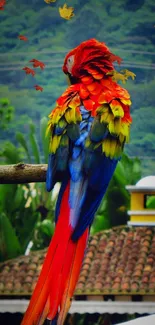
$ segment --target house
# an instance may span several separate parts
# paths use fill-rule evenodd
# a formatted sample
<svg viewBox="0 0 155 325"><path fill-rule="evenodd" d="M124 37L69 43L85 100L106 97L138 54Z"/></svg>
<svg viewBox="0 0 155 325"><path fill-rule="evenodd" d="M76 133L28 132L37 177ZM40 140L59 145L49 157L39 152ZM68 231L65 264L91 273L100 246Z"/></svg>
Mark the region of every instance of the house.
<svg viewBox="0 0 155 325"><path fill-rule="evenodd" d="M155 209L148 209L146 204L148 197L155 194L155 177L141 179L135 186L127 186L131 194L131 208L129 212L129 220L127 225L116 227L106 231L102 231L90 237L88 248L85 257L76 289L70 313L87 313L112 314L116 313L121 314L132 314L136 313L141 314L151 314L155 313ZM46 249L40 251L32 252L27 256L21 256L15 259L10 260L0 264L0 313L9 312L13 313L17 312L24 313L28 304L29 299L35 286L46 253Z"/></svg>

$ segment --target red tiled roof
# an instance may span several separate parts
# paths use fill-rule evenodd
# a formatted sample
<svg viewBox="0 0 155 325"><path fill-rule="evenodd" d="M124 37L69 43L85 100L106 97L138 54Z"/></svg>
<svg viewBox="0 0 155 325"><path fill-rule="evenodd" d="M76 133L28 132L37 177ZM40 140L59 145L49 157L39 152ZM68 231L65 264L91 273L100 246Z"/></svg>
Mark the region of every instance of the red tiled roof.
<svg viewBox="0 0 155 325"><path fill-rule="evenodd" d="M79 279L76 289L75 295L96 295L112 294L116 295L127 294L155 294L155 227L118 227L110 230L101 232L95 235L90 237L89 244ZM0 264L0 295L5 295L30 296L34 288L43 263L46 250L33 252L28 256L22 256L18 258L10 260Z"/></svg>

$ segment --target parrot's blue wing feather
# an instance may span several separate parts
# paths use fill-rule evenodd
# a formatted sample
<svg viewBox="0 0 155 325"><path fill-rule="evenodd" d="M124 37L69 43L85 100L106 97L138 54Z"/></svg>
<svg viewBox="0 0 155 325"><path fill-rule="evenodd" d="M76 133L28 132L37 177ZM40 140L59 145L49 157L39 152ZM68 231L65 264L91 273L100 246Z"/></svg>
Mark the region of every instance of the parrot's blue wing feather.
<svg viewBox="0 0 155 325"><path fill-rule="evenodd" d="M65 132L68 126L67 123L63 117L61 122L60 120L58 124L58 125L55 126L53 132L52 138L55 136L61 136L60 142L58 147L55 153L50 153L48 159L48 167L46 175L46 187L47 191L51 191L53 188L56 182L62 181L66 178L65 173L66 175L66 170L68 170L69 150L69 139L68 135L64 134L67 132ZM73 128L74 132L75 135L75 128ZM77 129L76 127L76 132L78 132Z"/></svg>
<svg viewBox="0 0 155 325"><path fill-rule="evenodd" d="M77 182L82 176L82 165L83 163L81 155L80 155L75 159L70 159L69 164L69 168L71 176L71 180L75 182Z"/></svg>
<svg viewBox="0 0 155 325"><path fill-rule="evenodd" d="M58 217L60 213L61 204L63 195L65 191L69 178L69 173L66 172L66 176L65 176L63 181L62 181L58 196L56 204L55 213L55 222L59 221L58 220Z"/></svg>
<svg viewBox="0 0 155 325"><path fill-rule="evenodd" d="M94 119L90 133L90 139L95 142L98 142L102 140L107 136L109 132L107 126L107 124L103 123L101 123L98 119Z"/></svg>
<svg viewBox="0 0 155 325"><path fill-rule="evenodd" d="M60 143L55 154L50 154L49 157L46 184L48 192L51 190L57 181L61 181L61 186L58 197L56 206L55 221L57 222L60 211L60 208L63 195L68 182L70 181L69 201L70 209L70 223L74 230L72 238L75 242L83 234L86 228L91 226L95 213L98 208L105 193L116 166L118 159L107 158L100 148L97 144L108 135L107 125L99 122L98 118L93 118L90 113L81 105L80 110L82 117L82 121L78 124L69 124L64 121L55 128L54 133L61 135ZM86 146L87 139L91 145Z"/></svg>
<svg viewBox="0 0 155 325"><path fill-rule="evenodd" d="M92 172L88 178L88 185L86 193L80 212L77 225L76 225L72 238L74 241L78 240L88 226L91 226L92 223L94 218L94 215L99 206L108 186L108 185L116 167L118 160L114 159L107 158L103 153L102 156L95 162L98 162L98 166L95 166L95 169L92 170Z"/></svg>
<svg viewBox="0 0 155 325"><path fill-rule="evenodd" d="M72 155L72 159L77 159L78 158L80 154L82 149L80 149L82 148L78 146L74 146Z"/></svg>
<svg viewBox="0 0 155 325"><path fill-rule="evenodd" d="M108 157L106 157L103 153L99 155L99 153L94 154L96 159L94 159L94 160L91 167L91 173L89 173L88 178L88 186L95 190L100 191L104 188L105 184L109 184L110 181L116 167L118 160L119 159L112 159Z"/></svg>
<svg viewBox="0 0 155 325"><path fill-rule="evenodd" d="M55 184L56 167L55 162L55 154L49 154L48 161L48 166L46 176L46 188L48 192L52 190Z"/></svg>
<svg viewBox="0 0 155 325"><path fill-rule="evenodd" d="M57 149L56 158L57 170L62 172L66 170L67 169L68 161L68 147L66 146L61 146Z"/></svg>

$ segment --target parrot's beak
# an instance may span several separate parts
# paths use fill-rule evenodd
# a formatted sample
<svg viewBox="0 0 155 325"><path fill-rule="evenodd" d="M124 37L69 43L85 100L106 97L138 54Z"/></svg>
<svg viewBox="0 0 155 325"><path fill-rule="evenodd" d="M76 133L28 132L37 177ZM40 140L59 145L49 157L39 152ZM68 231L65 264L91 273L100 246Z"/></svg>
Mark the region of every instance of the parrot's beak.
<svg viewBox="0 0 155 325"><path fill-rule="evenodd" d="M67 83L70 87L71 83L70 76L69 74L66 74Z"/></svg>
<svg viewBox="0 0 155 325"><path fill-rule="evenodd" d="M66 74L68 84L69 86L77 83L78 81L78 79L74 77L69 73Z"/></svg>

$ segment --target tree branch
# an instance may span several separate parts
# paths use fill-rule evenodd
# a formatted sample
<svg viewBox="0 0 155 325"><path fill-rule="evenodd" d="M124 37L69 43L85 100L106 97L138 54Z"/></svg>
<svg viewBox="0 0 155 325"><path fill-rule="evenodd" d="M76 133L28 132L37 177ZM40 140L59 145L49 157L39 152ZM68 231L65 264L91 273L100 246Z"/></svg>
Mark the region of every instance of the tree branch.
<svg viewBox="0 0 155 325"><path fill-rule="evenodd" d="M37 182L45 182L46 177L47 165L45 164L40 164L36 165L34 164L30 164L18 163L20 164L12 165L0 165L0 184L19 184Z"/></svg>

